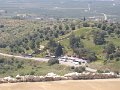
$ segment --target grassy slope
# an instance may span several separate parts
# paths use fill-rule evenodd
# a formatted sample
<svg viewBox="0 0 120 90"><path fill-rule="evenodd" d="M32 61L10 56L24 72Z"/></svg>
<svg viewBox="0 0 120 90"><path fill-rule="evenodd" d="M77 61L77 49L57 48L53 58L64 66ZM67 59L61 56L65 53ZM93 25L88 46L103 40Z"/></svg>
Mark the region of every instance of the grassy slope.
<svg viewBox="0 0 120 90"><path fill-rule="evenodd" d="M103 64L103 62L101 62L97 61L99 62L94 62L89 64L89 67L94 68L100 70L106 70L119 71L120 73L120 61L116 62L117 61L112 61L111 63Z"/></svg>
<svg viewBox="0 0 120 90"><path fill-rule="evenodd" d="M91 50L97 52L95 53L100 54L101 53L103 48L101 48L103 47L99 45L95 45L92 40L92 37L90 37L89 41L88 39L83 39L82 42L83 42L85 47ZM83 34L85 35L85 38L86 38L93 29L91 28L81 28L81 29L73 31L73 33L77 36L79 36ZM69 44L69 39L65 39L59 42L64 46L66 51L68 51L71 55L72 51L71 53L72 49L71 51ZM88 44L89 44L89 45L88 46Z"/></svg>
<svg viewBox="0 0 120 90"><path fill-rule="evenodd" d="M98 56L98 60L95 62L90 64L90 67L95 68L101 69L102 67L103 71L105 69L110 69L114 71L120 71L120 62L116 62L114 61L111 63L109 63L105 65L104 66L103 62L105 59L104 54L103 52L102 54L104 45L95 45L92 40L92 36L88 34L93 30L95 29L91 28L81 28L81 29L73 31L73 34L74 32L76 36L79 36L83 34L85 35L85 39L82 39L82 43L83 42L85 47L95 52L96 52L97 56ZM65 39L59 42L65 47L65 50L69 53L67 54L72 54L73 53L71 48L70 50L69 42L69 39ZM108 41L113 42L116 46L120 46L120 39L116 36L114 34L114 37L109 37L105 38L107 42ZM86 38L89 37L89 40ZM96 28L95 30L97 30Z"/></svg>
<svg viewBox="0 0 120 90"><path fill-rule="evenodd" d="M34 75L46 75L48 73L53 72L60 75L63 75L67 73L72 72L72 70L70 70L70 68L66 66L62 65L54 64L56 65L49 66L48 63L43 62L39 62L30 60L24 61L26 60L19 60L21 61L17 60L16 62L16 60L11 63L13 64L5 64L1 67L0 68L0 77L3 77L11 75L12 76L16 76L17 74L24 75L28 75L32 73L33 71L34 73ZM21 63L22 63L22 67L20 68L16 67Z"/></svg>
<svg viewBox="0 0 120 90"><path fill-rule="evenodd" d="M99 56L103 56L102 51L103 51L103 47L106 45L96 45L93 43L92 36L91 37L90 32L93 30L98 30L95 28L81 28L81 29L73 31L72 33L73 33L77 36L79 36L83 34L85 35L85 39L82 39L82 43L83 42L85 47L95 52L97 52L95 53ZM120 40L119 38L116 37L118 36L113 36L115 37L109 37L105 38L107 42L108 41L113 42L116 46L120 46L120 42L119 44ZM71 51L69 44L69 39L64 39L61 41L59 42L64 46L66 50ZM68 35L63 36L65 37Z"/></svg>

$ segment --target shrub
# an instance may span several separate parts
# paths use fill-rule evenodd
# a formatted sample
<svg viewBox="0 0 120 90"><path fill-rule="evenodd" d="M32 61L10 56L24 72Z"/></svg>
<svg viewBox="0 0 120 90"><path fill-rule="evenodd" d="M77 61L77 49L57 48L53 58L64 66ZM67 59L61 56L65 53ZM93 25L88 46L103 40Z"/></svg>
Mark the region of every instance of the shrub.
<svg viewBox="0 0 120 90"><path fill-rule="evenodd" d="M85 67L77 67L73 70L76 72L81 73L84 71L85 71Z"/></svg>
<svg viewBox="0 0 120 90"><path fill-rule="evenodd" d="M21 64L18 64L17 67L19 69L23 67Z"/></svg>
<svg viewBox="0 0 120 90"><path fill-rule="evenodd" d="M59 60L55 58L53 58L49 60L48 63L50 65L59 64Z"/></svg>
<svg viewBox="0 0 120 90"><path fill-rule="evenodd" d="M101 70L97 70L98 73L103 73L105 72Z"/></svg>
<svg viewBox="0 0 120 90"><path fill-rule="evenodd" d="M120 58L118 57L117 56L116 61L120 61Z"/></svg>
<svg viewBox="0 0 120 90"><path fill-rule="evenodd" d="M4 28L4 25L0 25L0 28Z"/></svg>
<svg viewBox="0 0 120 90"><path fill-rule="evenodd" d="M71 66L72 71L74 69L76 68L73 66Z"/></svg>
<svg viewBox="0 0 120 90"><path fill-rule="evenodd" d="M110 60L113 60L114 58L113 54L110 54L109 56Z"/></svg>
<svg viewBox="0 0 120 90"><path fill-rule="evenodd" d="M83 34L81 34L80 37L81 39L85 39L85 35Z"/></svg>
<svg viewBox="0 0 120 90"><path fill-rule="evenodd" d="M34 75L35 73L35 71L31 71L30 74L30 75Z"/></svg>
<svg viewBox="0 0 120 90"><path fill-rule="evenodd" d="M97 57L95 53L90 53L87 55L87 59L91 61L92 63L92 61L96 61L97 59Z"/></svg>
<svg viewBox="0 0 120 90"><path fill-rule="evenodd" d="M4 63L4 59L0 59L0 63Z"/></svg>
<svg viewBox="0 0 120 90"><path fill-rule="evenodd" d="M110 71L108 70L103 71L106 73L110 73Z"/></svg>

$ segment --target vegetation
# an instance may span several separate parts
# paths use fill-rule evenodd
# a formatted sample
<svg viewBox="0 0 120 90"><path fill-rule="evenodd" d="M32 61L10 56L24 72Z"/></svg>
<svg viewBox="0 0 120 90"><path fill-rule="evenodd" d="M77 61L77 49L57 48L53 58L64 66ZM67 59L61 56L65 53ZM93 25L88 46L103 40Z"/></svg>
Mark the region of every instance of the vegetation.
<svg viewBox="0 0 120 90"><path fill-rule="evenodd" d="M64 54L63 53L63 52L61 44L58 44L58 45L55 51L55 56L58 57Z"/></svg>
<svg viewBox="0 0 120 90"><path fill-rule="evenodd" d="M57 58L53 58L49 60L48 63L50 65L59 64L59 60L55 59Z"/></svg>
<svg viewBox="0 0 120 90"><path fill-rule="evenodd" d="M53 72L58 74L63 75L67 73L72 72L72 70L68 67L61 65L58 64L50 65L48 63L35 61L29 60L24 60L12 58L4 58L0 57L0 77L11 76L16 76L17 74L24 75L46 75L48 73Z"/></svg>
<svg viewBox="0 0 120 90"><path fill-rule="evenodd" d="M110 23L106 21L101 21L101 22L82 20L84 21L73 19L68 19L60 20L60 19L53 21L39 21L15 20L7 19L9 20L2 19L3 23L1 24L0 33L1 34L0 41L1 39L0 46L0 50L8 53L17 54L23 54L21 55L27 54L31 54L37 56L45 57L45 55L54 55L58 57L62 55L67 55L74 56L88 60L91 62L98 61L105 63L115 62L119 62L120 58L120 48L119 50L120 44L120 32L120 24L118 23ZM41 49L41 45L45 46Z"/></svg>
<svg viewBox="0 0 120 90"><path fill-rule="evenodd" d="M90 67L98 70L98 72L102 72L111 71L116 72L120 72L120 61L116 61L118 62L112 60L112 62L106 62L108 63L104 62L99 62L101 61L97 62L93 62L88 65Z"/></svg>
<svg viewBox="0 0 120 90"><path fill-rule="evenodd" d="M76 72L81 73L85 71L85 67L77 67L73 70Z"/></svg>
<svg viewBox="0 0 120 90"><path fill-rule="evenodd" d="M6 20L4 19L0 21L3 23L4 27L0 28L1 37L0 40L1 40L0 45L1 51L4 47L4 49L3 51L15 53L29 53L29 51L34 51L31 53L35 53L35 51L40 49L40 45L54 38L57 38L64 35L68 33L72 30L73 30L73 26L78 25L76 20L75 24L74 22L73 24L73 20L71 20L67 21L67 20L63 23L61 25L61 21L57 22L58 21L54 21L54 23L48 23L51 21L34 21L20 20L8 19Z"/></svg>

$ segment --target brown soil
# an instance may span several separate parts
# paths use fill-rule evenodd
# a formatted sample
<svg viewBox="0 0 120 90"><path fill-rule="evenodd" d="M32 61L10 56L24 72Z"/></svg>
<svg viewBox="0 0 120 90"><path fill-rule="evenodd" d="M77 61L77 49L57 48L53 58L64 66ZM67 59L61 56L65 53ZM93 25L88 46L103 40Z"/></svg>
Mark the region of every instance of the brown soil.
<svg viewBox="0 0 120 90"><path fill-rule="evenodd" d="M11 83L4 84L0 84L0 90L120 90L120 79L109 79L111 80L105 79L107 80L86 80L72 81L73 80L69 81L59 81L55 82L57 81L53 82L38 82L36 83L37 82L30 83L32 82L26 83L15 83L11 84Z"/></svg>

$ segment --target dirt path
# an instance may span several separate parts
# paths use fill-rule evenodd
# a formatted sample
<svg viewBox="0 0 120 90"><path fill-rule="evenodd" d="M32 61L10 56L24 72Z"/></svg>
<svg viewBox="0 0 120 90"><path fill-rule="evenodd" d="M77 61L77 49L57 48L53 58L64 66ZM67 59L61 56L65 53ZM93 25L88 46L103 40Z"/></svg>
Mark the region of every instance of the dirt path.
<svg viewBox="0 0 120 90"><path fill-rule="evenodd" d="M32 83L23 83L9 84L10 83L6 84L0 84L0 90L120 90L120 79L111 79L109 80L89 80L73 81L64 81L52 82L48 82Z"/></svg>
<svg viewBox="0 0 120 90"><path fill-rule="evenodd" d="M19 56L13 55L2 53L0 53L0 56L11 57L22 59L25 59L38 61L48 61L50 59L43 58L31 57L33 58L29 57Z"/></svg>

